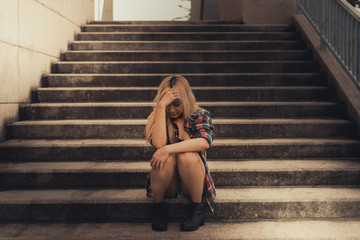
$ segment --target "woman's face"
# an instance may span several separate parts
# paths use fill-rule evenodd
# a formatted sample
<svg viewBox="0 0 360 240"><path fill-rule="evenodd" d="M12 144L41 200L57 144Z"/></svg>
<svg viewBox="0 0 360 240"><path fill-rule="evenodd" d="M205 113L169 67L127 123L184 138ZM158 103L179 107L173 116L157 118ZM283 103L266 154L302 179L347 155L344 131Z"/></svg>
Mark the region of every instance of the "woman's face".
<svg viewBox="0 0 360 240"><path fill-rule="evenodd" d="M167 106L166 111L167 115L171 118L174 119L178 118L182 116L184 111L184 106L181 100L181 99L177 98L179 99L175 99L172 103Z"/></svg>

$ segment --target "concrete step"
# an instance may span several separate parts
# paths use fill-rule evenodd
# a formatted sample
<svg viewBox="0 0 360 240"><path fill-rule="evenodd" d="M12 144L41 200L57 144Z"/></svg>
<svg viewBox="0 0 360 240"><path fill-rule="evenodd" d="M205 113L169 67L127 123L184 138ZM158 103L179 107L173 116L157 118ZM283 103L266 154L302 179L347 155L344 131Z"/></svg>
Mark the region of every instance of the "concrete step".
<svg viewBox="0 0 360 240"><path fill-rule="evenodd" d="M335 118L344 118L345 112L343 105L333 102L199 102L200 106L210 111L214 118ZM82 119L146 119L152 111L154 105L150 102L114 102L112 103L50 103L24 104L20 106L20 120L49 120Z"/></svg>
<svg viewBox="0 0 360 240"><path fill-rule="evenodd" d="M0 185L1 189L55 189L84 188L143 188L145 179L150 170L150 166L149 162L27 162L21 163L0 163L0 176L1 180ZM329 186L360 185L360 160L352 161L343 159L337 160L269 160L261 160L225 161L219 161L209 160L208 163L212 176L217 187L274 186L304 186L314 185Z"/></svg>
<svg viewBox="0 0 360 240"><path fill-rule="evenodd" d="M325 81L319 73L210 73L205 73L201 74L197 73L185 73L184 75L188 80L192 87L204 86L314 86L325 85ZM129 87L133 86L158 87L163 79L169 75L167 74L51 74L43 76L42 85L44 87Z"/></svg>
<svg viewBox="0 0 360 240"><path fill-rule="evenodd" d="M152 201L151 198L146 198L144 189L114 189L82 190L74 189L72 190L13 190L0 192L0 221L29 221L33 222L40 221L46 222L51 221L130 221L149 220ZM230 219L249 220L297 219L301 220L310 219L360 218L360 188L298 188L294 187L276 188L267 188L217 189L217 199L214 215L207 207L205 212L206 218L211 221ZM187 201L170 200L167 213L168 219L175 220L183 219Z"/></svg>
<svg viewBox="0 0 360 240"><path fill-rule="evenodd" d="M173 24L166 25L146 25L142 24L140 25L118 24L103 24L99 25L86 25L82 27L82 32L291 32L295 31L295 27L288 25L259 25L237 24L223 24L193 25L189 24L179 25L180 24L172 25Z"/></svg>
<svg viewBox="0 0 360 240"><path fill-rule="evenodd" d="M135 20L115 20L113 21L90 21L89 20L88 25L117 25L216 25L221 24L219 25L234 24L244 24L240 21L223 21L203 20L182 21L155 20L154 21L148 20L150 21Z"/></svg>
<svg viewBox="0 0 360 240"><path fill-rule="evenodd" d="M317 64L313 61L226 61L209 61L205 62L195 61L160 61L154 62L143 61L141 62L135 61L133 62L60 62L52 64L52 73L169 73L169 75L172 73L214 73L237 73L241 72L252 73L263 73L290 72L294 73L301 72L314 72L318 70Z"/></svg>
<svg viewBox="0 0 360 240"><path fill-rule="evenodd" d="M151 159L155 149L146 143L144 139L78 139L74 140L68 139L57 139L53 140L45 139L34 140L18 139L12 139L4 142L0 144L0 160L5 161L91 161L109 160L120 161L128 160L142 161ZM216 139L208 154L209 158L218 159L247 159L292 158L296 159L303 158L351 158L360 156L360 141L349 139Z"/></svg>
<svg viewBox="0 0 360 240"><path fill-rule="evenodd" d="M152 231L150 222L126 223L113 222L105 223L14 223L0 224L0 238L6 239L19 240L31 239L44 240L52 239L53 240L74 240L85 239L89 240L116 239L147 239L151 240L158 239L186 239L190 240L207 239L231 239L252 240L256 239L271 240L287 239L288 240L326 240L333 239L342 240L357 239L360 234L360 220L348 220L338 221L337 220L291 220L235 222L222 221L208 222L198 230L193 232L181 232L179 226L182 221L170 222L167 231L161 232Z"/></svg>
<svg viewBox="0 0 360 240"><path fill-rule="evenodd" d="M328 119L213 119L216 138L252 138L256 139L267 138L336 138L355 137L355 128L354 124L346 120ZM64 120L42 121L22 121L13 123L8 125L9 137L17 139L55 139L74 138L78 139L83 138L145 138L145 133L144 131L147 121L146 119L110 120L82 120Z"/></svg>
<svg viewBox="0 0 360 240"><path fill-rule="evenodd" d="M329 89L326 87L309 86L311 87L193 87L192 89L197 100L198 101L264 101L329 101L333 98L329 93ZM123 102L131 102L135 101L142 102L149 102L153 100L157 94L158 88L156 87L136 87L114 88L107 87L103 88L99 87L95 88L86 87L82 88L40 88L33 91L33 96L35 97L37 102L79 102L112 102L116 101Z"/></svg>
<svg viewBox="0 0 360 240"><path fill-rule="evenodd" d="M250 41L75 41L69 44L69 50L160 50L180 50L178 51L187 50L288 50L305 49L305 43L301 41L290 40L286 41L276 41L274 40L270 41L252 40Z"/></svg>
<svg viewBox="0 0 360 240"><path fill-rule="evenodd" d="M307 60L311 60L312 56L310 52L305 50L289 50L285 51L281 50L272 50L270 51L70 51L62 54L61 59L64 61L143 61L147 60L152 61L286 61Z"/></svg>
<svg viewBox="0 0 360 240"><path fill-rule="evenodd" d="M120 32L96 32L92 33L84 32L76 35L76 40L81 41L190 41L188 40L195 41L210 41L214 40L218 41L237 40L293 40L300 39L300 35L295 32L266 32L268 33L260 32Z"/></svg>

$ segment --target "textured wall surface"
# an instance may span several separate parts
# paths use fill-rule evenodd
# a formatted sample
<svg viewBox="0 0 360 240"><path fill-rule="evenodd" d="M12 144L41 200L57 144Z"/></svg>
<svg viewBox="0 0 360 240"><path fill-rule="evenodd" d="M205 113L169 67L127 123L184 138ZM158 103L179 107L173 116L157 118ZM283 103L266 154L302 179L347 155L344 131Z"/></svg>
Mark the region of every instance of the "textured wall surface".
<svg viewBox="0 0 360 240"><path fill-rule="evenodd" d="M219 6L222 0L204 0L203 3L203 19L201 20L219 20ZM191 20L196 21L201 19L201 5L202 1L200 0L192 0L191 3Z"/></svg>
<svg viewBox="0 0 360 240"><path fill-rule="evenodd" d="M288 24L292 22L292 18L296 13L296 0L243 0L243 22L251 24Z"/></svg>
<svg viewBox="0 0 360 240"><path fill-rule="evenodd" d="M204 0L204 20L236 21L242 21L248 24L288 24L292 22L292 16L296 14L296 0L220 0L216 1L212 0ZM200 4L201 0L192 0L192 20L200 20Z"/></svg>
<svg viewBox="0 0 360 240"><path fill-rule="evenodd" d="M243 0L220 0L219 5L219 20L224 21L242 21Z"/></svg>
<svg viewBox="0 0 360 240"><path fill-rule="evenodd" d="M31 102L31 90L39 87L42 74L49 73L51 62L59 60L60 51L67 50L68 41L74 40L74 33L80 31L80 26L88 20L92 20L94 13L94 0L0 0L0 51L1 55L0 62L0 141L5 138L5 125L9 122L18 120L18 104Z"/></svg>
<svg viewBox="0 0 360 240"><path fill-rule="evenodd" d="M191 0L191 19L189 19L195 21L200 19L201 4L201 0Z"/></svg>

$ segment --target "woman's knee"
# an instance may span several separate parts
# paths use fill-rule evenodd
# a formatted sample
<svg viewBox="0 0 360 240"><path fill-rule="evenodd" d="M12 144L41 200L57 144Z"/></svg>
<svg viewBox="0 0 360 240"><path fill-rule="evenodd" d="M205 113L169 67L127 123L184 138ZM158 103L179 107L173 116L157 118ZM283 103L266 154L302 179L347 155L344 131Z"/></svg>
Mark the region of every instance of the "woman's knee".
<svg viewBox="0 0 360 240"><path fill-rule="evenodd" d="M152 168L151 172L152 171L157 172L155 173L163 175L167 173L172 172L171 170L175 170L176 166L176 159L175 154L170 154L168 158L164 163L161 169L156 168Z"/></svg>
<svg viewBox="0 0 360 240"><path fill-rule="evenodd" d="M199 158L200 158L198 154L196 153L191 152L187 152L185 153L181 153L177 154L176 159L177 165L180 167L191 167L198 163Z"/></svg>

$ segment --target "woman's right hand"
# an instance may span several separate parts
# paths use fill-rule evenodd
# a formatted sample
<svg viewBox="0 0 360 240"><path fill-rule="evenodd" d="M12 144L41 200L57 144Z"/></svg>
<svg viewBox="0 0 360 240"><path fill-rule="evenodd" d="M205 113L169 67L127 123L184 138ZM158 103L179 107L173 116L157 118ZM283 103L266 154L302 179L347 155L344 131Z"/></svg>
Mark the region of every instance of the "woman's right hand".
<svg viewBox="0 0 360 240"><path fill-rule="evenodd" d="M160 104L164 107L166 107L171 104L174 100L180 98L178 93L172 89L171 89L167 91L161 99L159 103Z"/></svg>
<svg viewBox="0 0 360 240"><path fill-rule="evenodd" d="M153 154L153 156L150 162L151 167L155 169L161 170L165 162L169 156L170 152L169 153L168 148L169 147L165 146L160 148Z"/></svg>

